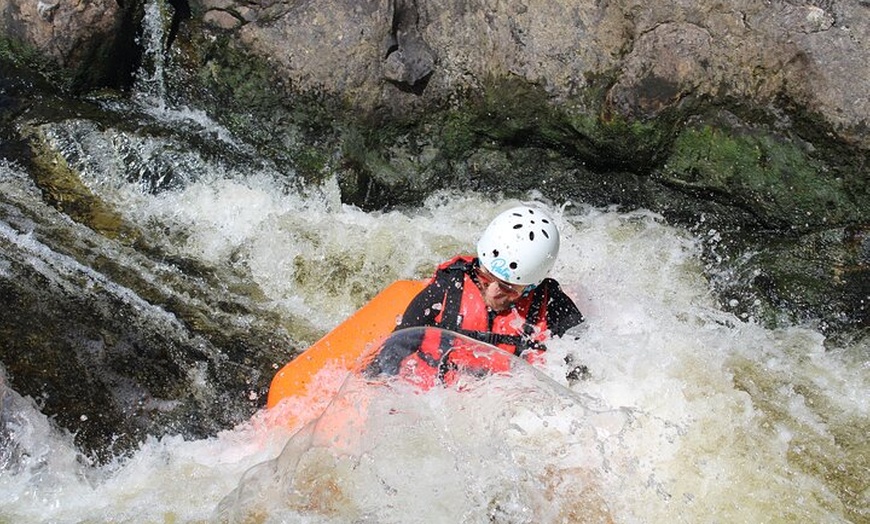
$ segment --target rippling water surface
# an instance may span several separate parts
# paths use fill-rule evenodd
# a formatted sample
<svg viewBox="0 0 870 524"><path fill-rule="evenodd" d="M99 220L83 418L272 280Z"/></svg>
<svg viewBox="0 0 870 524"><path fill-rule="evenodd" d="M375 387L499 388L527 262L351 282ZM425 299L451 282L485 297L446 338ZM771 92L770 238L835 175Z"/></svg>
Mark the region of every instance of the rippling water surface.
<svg viewBox="0 0 870 524"><path fill-rule="evenodd" d="M622 213L561 202L545 202L554 209L565 241L554 273L588 318L586 324L551 345L546 366L537 373L525 368L512 378L496 377L464 392L440 391L425 396L396 391L363 394L351 383L331 411L374 405L369 416L348 428L324 423L315 431L282 426L276 413L257 413L251 420L208 440L148 439L134 455L100 467L84 465L69 442L28 400L5 388L3 456L8 467L0 479L0 519L12 522L193 522L222 518L261 522L859 522L867 518L867 347L824 348L822 335L800 327L769 330L721 311L704 276L698 247L710 237L671 227L651 212ZM436 195L418 209L371 214L341 204L333 182L301 194L286 188L281 175L265 169L219 168L190 153L181 154L190 176L158 192L129 177L118 178L110 161L89 153L84 182L128 219L146 230L161 231L168 248L213 266L242 266L276 312L308 316L319 329L329 329L354 310L362 289L378 288L393 279L426 276L438 262L473 247L477 234L498 211L518 202L469 193ZM92 129L76 140L101 150L118 138ZM588 378L568 384L566 355L589 367ZM3 182L27 184L18 167L3 165ZM133 145L142 155L154 143Z"/></svg>

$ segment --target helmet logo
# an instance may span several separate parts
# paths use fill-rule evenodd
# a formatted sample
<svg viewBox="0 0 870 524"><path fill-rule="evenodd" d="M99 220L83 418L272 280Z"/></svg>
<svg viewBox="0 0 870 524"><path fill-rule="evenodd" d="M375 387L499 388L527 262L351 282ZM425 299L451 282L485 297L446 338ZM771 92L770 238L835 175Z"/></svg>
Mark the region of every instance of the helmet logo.
<svg viewBox="0 0 870 524"><path fill-rule="evenodd" d="M494 258L490 263L487 269L494 274L502 278L502 280L509 281L511 274L510 270L507 267L507 261L503 258Z"/></svg>

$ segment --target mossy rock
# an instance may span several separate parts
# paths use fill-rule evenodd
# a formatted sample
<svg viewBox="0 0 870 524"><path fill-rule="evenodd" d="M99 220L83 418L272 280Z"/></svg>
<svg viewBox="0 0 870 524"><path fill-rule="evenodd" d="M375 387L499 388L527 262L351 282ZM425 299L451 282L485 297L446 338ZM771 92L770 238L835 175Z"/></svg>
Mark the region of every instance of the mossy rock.
<svg viewBox="0 0 870 524"><path fill-rule="evenodd" d="M870 227L847 227L829 229L792 239L769 237L759 241L754 249L729 262L730 276L726 279L714 279L714 285L718 288L725 307L743 318L752 318L770 327L793 324L813 324L826 333L843 333L870 329Z"/></svg>
<svg viewBox="0 0 870 524"><path fill-rule="evenodd" d="M674 141L673 152L660 174L661 181L682 191L720 202L743 210L754 218L760 227L789 231L810 231L835 224L857 223L868 220L870 205L866 192L854 192L844 183L844 179L831 173L828 165L812 155L807 146L790 137L760 129L716 127L707 123L686 128Z"/></svg>
<svg viewBox="0 0 870 524"><path fill-rule="evenodd" d="M274 67L265 60L246 51L226 33L214 32L194 21L189 21L180 28L184 33L171 52L172 65L167 88L170 103L200 107L237 136L241 137L261 155L275 162L277 167L302 184L321 184L329 173L341 133L341 119L335 116L351 112L342 109L340 101L317 93L297 93L275 74Z"/></svg>

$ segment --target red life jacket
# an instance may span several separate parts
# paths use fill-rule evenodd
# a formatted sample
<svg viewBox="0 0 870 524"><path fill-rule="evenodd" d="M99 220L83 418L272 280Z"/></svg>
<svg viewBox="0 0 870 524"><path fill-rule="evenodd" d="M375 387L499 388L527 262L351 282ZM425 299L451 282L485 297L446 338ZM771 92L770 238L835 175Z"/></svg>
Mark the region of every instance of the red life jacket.
<svg viewBox="0 0 870 524"><path fill-rule="evenodd" d="M531 361L545 349L542 343L549 335L546 318L547 289L535 289L529 294L518 299L508 310L499 313L489 312L482 294L473 277L476 262L473 258L460 256L440 265L434 279L443 279L442 287L447 290L441 304L440 312L435 319L437 326L496 346L507 353L476 351L455 337L446 340L434 330L425 336L419 349L403 360L399 374L423 387L429 388L439 381L450 384L456 379L457 372L479 374L508 371L510 367L510 354L521 355Z"/></svg>

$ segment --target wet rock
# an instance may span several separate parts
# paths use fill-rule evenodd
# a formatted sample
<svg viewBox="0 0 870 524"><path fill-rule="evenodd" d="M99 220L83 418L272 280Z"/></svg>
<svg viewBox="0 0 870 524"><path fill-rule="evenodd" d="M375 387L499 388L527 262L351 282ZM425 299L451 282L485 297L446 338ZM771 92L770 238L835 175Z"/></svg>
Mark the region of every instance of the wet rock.
<svg viewBox="0 0 870 524"><path fill-rule="evenodd" d="M863 226L823 230L802 236L792 241L770 238L753 245L753 249L727 266L732 273L723 278L714 278L714 283L723 297L723 306L745 319L749 318L771 325L795 323L812 325L819 330L836 338L846 333L870 333L870 259L867 255L870 236L870 228Z"/></svg>
<svg viewBox="0 0 870 524"><path fill-rule="evenodd" d="M220 9L212 9L205 14L203 18L204 23L215 28L225 30L231 30L240 26L243 22L238 17L227 11Z"/></svg>
<svg viewBox="0 0 870 524"><path fill-rule="evenodd" d="M613 79L607 96L616 112L625 117L655 116L679 106L685 98L746 98L762 106L783 97L798 104L804 113L817 115L837 135L864 148L870 147L866 131L870 104L865 89L855 90L854 80L870 78L867 60L870 23L866 4L844 0L817 4L806 2L704 2L687 4L665 0L654 2L553 2L513 0L492 5L444 1L420 3L413 0L333 0L321 2L236 2L208 0L191 2L194 25L201 21L222 31L236 31L231 38L251 53L273 64L275 74L298 92L318 92L335 95L364 110L389 108L395 116L428 109L464 92L478 91L489 78L511 76L544 86L556 106L571 106L592 86L591 78L605 74ZM81 9L62 3L3 0L0 9L8 14L2 27L4 37L40 51L64 68L103 65L93 50L122 38L124 16L116 3L92 3ZM209 45L207 40L185 42L185 46ZM423 98L420 82L429 77Z"/></svg>
<svg viewBox="0 0 870 524"><path fill-rule="evenodd" d="M257 305L257 289L241 279L161 250L158 244L114 214L79 182L64 158L39 140L45 130L34 126L32 133L35 156L31 168L36 182L6 166L0 176L0 334L0 362L5 369L8 387L36 401L41 411L75 435L75 444L95 461L105 461L136 448L145 437L176 433L200 439L243 421L264 404L273 368L292 357L296 345L283 322ZM297 322L298 334L311 340L317 336L304 320Z"/></svg>
<svg viewBox="0 0 870 524"><path fill-rule="evenodd" d="M134 35L132 31L135 5L118 3L112 0L97 0L86 2L0 0L0 37L31 62L41 68L58 82L76 88L98 85L118 85L127 80L132 72Z"/></svg>

